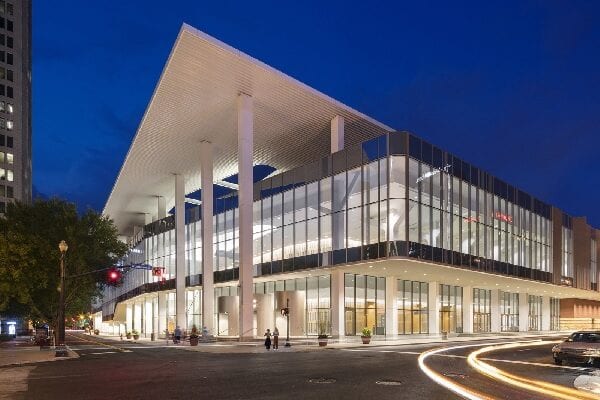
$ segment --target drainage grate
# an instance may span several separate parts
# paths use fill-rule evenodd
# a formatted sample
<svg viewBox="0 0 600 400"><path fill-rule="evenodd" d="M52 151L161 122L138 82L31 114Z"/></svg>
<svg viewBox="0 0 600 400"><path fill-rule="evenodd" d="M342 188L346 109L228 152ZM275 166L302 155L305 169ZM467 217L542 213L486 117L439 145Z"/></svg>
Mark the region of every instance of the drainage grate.
<svg viewBox="0 0 600 400"><path fill-rule="evenodd" d="M382 380L380 381L376 381L375 383L379 385L394 386L398 386L402 384L400 381L394 380Z"/></svg>
<svg viewBox="0 0 600 400"><path fill-rule="evenodd" d="M459 378L463 379L467 377L465 374L457 373L444 373L443 375L447 377L454 378Z"/></svg>
<svg viewBox="0 0 600 400"><path fill-rule="evenodd" d="M320 377L321 378L312 378L308 380L309 383L324 384L328 384L335 383L337 379Z"/></svg>

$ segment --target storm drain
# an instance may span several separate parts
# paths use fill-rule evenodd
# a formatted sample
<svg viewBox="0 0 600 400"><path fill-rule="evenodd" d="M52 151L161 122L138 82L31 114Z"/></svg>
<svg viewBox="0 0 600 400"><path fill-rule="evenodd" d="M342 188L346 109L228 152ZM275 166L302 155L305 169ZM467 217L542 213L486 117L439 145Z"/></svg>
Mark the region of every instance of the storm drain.
<svg viewBox="0 0 600 400"><path fill-rule="evenodd" d="M317 378L312 378L308 380L309 383L322 384L331 384L336 382L336 379L332 378L328 378L321 377Z"/></svg>
<svg viewBox="0 0 600 400"><path fill-rule="evenodd" d="M450 372L451 373L444 373L443 375L447 377L454 378L458 378L463 379L467 377L465 374L458 373L454 373Z"/></svg>
<svg viewBox="0 0 600 400"><path fill-rule="evenodd" d="M398 386L402 384L400 381L394 380L381 380L374 382L379 385L390 386Z"/></svg>

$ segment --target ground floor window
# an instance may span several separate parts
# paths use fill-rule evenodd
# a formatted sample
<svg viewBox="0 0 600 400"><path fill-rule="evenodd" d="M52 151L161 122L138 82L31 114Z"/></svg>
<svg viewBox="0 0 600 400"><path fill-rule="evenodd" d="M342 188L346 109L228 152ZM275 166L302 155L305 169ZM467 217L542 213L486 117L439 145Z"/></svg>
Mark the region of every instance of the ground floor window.
<svg viewBox="0 0 600 400"><path fill-rule="evenodd" d="M463 329L462 319L463 315L462 310L462 304L463 296L462 287L440 284L439 289L439 297L440 309L439 324L441 332L462 333Z"/></svg>
<svg viewBox="0 0 600 400"><path fill-rule="evenodd" d="M371 276L351 274L345 274L345 335L355 335L360 334L363 328L369 328L374 335L385 335L385 278Z"/></svg>
<svg viewBox="0 0 600 400"><path fill-rule="evenodd" d="M491 332L491 290L473 288L473 331L476 333L487 332Z"/></svg>
<svg viewBox="0 0 600 400"><path fill-rule="evenodd" d="M514 332L519 330L519 293L500 292L500 302L501 324L501 331Z"/></svg>
<svg viewBox="0 0 600 400"><path fill-rule="evenodd" d="M556 298L550 298L550 330L556 331L560 330L560 299Z"/></svg>
<svg viewBox="0 0 600 400"><path fill-rule="evenodd" d="M203 324L201 316L202 310L202 294L201 296L202 291L198 289L194 290L190 290L186 291L186 304L187 326L188 330L190 330L195 326L200 332L202 329L202 324Z"/></svg>
<svg viewBox="0 0 600 400"><path fill-rule="evenodd" d="M529 325L528 329L531 331L536 331L541 330L542 322L541 324L542 318L542 296L528 295L529 311Z"/></svg>
<svg viewBox="0 0 600 400"><path fill-rule="evenodd" d="M167 304L166 308L167 314L167 329L169 333L173 333L176 327L176 292L171 292L166 295Z"/></svg>
<svg viewBox="0 0 600 400"><path fill-rule="evenodd" d="M428 324L428 291L429 285L425 282L421 282L405 280L397 280L397 292L398 324L398 334L420 334L429 333Z"/></svg>
<svg viewBox="0 0 600 400"><path fill-rule="evenodd" d="M282 337L287 335L287 317L280 312L284 308L289 307L290 336L300 336L324 334L331 334L331 300L330 275L254 283L254 321L255 335L261 337L267 328L273 330L276 325Z"/></svg>

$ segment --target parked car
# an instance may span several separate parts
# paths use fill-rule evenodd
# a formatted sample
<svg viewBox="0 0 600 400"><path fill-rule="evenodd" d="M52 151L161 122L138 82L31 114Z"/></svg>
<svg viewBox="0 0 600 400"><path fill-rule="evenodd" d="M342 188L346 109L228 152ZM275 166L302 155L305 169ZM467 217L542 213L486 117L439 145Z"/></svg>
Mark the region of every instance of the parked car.
<svg viewBox="0 0 600 400"><path fill-rule="evenodd" d="M552 351L555 364L560 365L564 362L571 362L588 363L596 366L600 366L600 331L579 331L573 333L563 342L554 346Z"/></svg>

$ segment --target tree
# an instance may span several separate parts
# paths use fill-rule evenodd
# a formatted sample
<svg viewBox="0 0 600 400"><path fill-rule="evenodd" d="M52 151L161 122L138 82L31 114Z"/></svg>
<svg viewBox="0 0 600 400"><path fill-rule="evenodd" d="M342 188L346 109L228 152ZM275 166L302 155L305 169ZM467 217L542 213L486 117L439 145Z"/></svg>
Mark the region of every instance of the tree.
<svg viewBox="0 0 600 400"><path fill-rule="evenodd" d="M46 321L54 325L57 317L60 255L57 244L64 239L69 247L65 256L66 284L65 315L71 316L87 312L93 300L100 295L105 275L104 271L125 254L127 246L118 239L116 227L110 219L91 210L79 215L74 204L58 199L37 200L30 204L17 202L8 206L4 218L0 218L0 313L4 312L29 318L35 321Z"/></svg>

